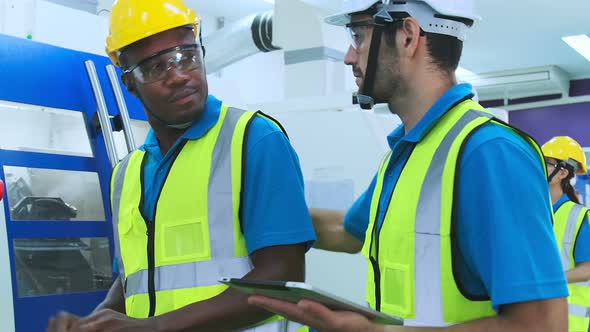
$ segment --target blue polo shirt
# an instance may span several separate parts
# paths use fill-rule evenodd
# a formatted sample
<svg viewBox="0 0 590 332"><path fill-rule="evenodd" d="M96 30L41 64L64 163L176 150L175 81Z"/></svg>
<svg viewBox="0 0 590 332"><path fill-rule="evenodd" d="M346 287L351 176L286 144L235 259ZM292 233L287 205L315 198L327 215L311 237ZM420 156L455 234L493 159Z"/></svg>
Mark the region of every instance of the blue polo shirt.
<svg viewBox="0 0 590 332"><path fill-rule="evenodd" d="M565 274L562 270L551 222L551 205L546 177L538 156L525 140L511 130L499 125L491 123L481 127L468 139L458 166L461 171L458 178L457 235L460 257L454 257L458 264L458 280L472 295L489 295L495 309L504 304L568 296ZM402 124L388 136L388 142L393 154L386 170L380 204L386 206L403 167L415 145L422 140L446 111L472 93L472 87L466 83L451 88L437 101L413 129L407 135ZM376 181L375 177L368 189L354 204L345 217L344 226L350 234L363 241L369 220L370 205ZM379 210L378 225L382 224L386 208Z"/></svg>
<svg viewBox="0 0 590 332"><path fill-rule="evenodd" d="M303 179L298 157L285 135L271 122L261 117L256 117L249 126L246 150L246 166L242 211L242 223L247 250L250 254L259 249L272 246L306 243L309 248L315 239L315 234L304 196ZM144 170L144 214L153 221L156 200L172 162L175 151L179 149L181 142L185 140L197 140L204 136L216 123L219 117L222 102L210 95L207 100L204 113L176 142L166 155L162 155L156 136L151 129L148 134L144 145L139 148L147 152L147 159Z"/></svg>
<svg viewBox="0 0 590 332"><path fill-rule="evenodd" d="M590 227L588 219L588 214L586 214L581 227L575 243L574 252L574 260L576 264L590 261ZM565 202L570 201L567 195L564 194L553 206L553 211L556 212Z"/></svg>

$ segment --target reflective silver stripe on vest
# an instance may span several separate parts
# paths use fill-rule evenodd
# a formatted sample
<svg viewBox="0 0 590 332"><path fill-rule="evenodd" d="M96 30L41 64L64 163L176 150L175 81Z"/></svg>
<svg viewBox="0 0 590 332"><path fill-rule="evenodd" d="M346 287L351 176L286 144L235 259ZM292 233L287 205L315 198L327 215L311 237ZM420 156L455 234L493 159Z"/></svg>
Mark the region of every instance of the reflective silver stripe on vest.
<svg viewBox="0 0 590 332"><path fill-rule="evenodd" d="M568 304L568 314L571 315L585 318L589 318L590 316L590 312L589 308L582 306L574 304Z"/></svg>
<svg viewBox="0 0 590 332"><path fill-rule="evenodd" d="M211 256L213 260L234 258L235 247L234 234L234 213L239 207L233 206L232 195L232 171L231 148L232 138L239 119L245 111L234 108L228 108L221 128L213 151L210 174L208 189L208 214L210 238ZM239 277L249 272L252 268L247 268Z"/></svg>
<svg viewBox="0 0 590 332"><path fill-rule="evenodd" d="M415 264L415 316L414 320L404 320L404 326L445 326L450 325L444 322L442 297L441 278L440 227L441 227L442 183L443 172L451 147L464 128L474 120L480 117L492 118L491 114L474 110L470 110L465 113L451 129L444 138L435 152L424 180L421 190L416 213L415 226Z"/></svg>
<svg viewBox="0 0 590 332"><path fill-rule="evenodd" d="M213 152L208 189L208 212L211 261L205 261L155 267L155 291L179 289L215 285L220 277L241 277L250 271L252 267L249 257L234 257L235 249L233 211L239 207L233 207L232 196L231 149L232 138L237 124L244 111L233 108L228 108L219 133ZM113 220L118 256L120 258L119 240L117 228L120 205L120 199L129 155L121 164L115 178L113 194ZM147 269L128 275L125 297L148 293Z"/></svg>
<svg viewBox="0 0 590 332"><path fill-rule="evenodd" d="M188 288L219 285L218 280L223 277L241 277L251 269L249 260L245 257L235 258L203 261L180 264L161 266L155 268L155 273L154 277L156 291L161 291ZM131 274L127 279L127 291L125 294L125 298L135 295L148 293L148 270L147 269Z"/></svg>
<svg viewBox="0 0 590 332"><path fill-rule="evenodd" d="M129 160L130 160L132 153L129 153L119 164L117 171L114 176L112 192L112 217L113 233L115 249L115 258L117 259L120 276L123 281L125 276L124 269L124 265L121 256L119 239L118 226L119 218L120 202L124 179Z"/></svg>
<svg viewBox="0 0 590 332"><path fill-rule="evenodd" d="M561 257L562 267L565 272L571 268L570 263L570 253L572 253L572 246L575 241L576 235L576 230L577 222L584 207L580 205L576 204L571 208L568 217L564 235L562 241L562 246L560 255Z"/></svg>
<svg viewBox="0 0 590 332"><path fill-rule="evenodd" d="M305 326L297 322L290 321L284 320L286 322L287 326L285 331L288 332L294 332L303 327Z"/></svg>

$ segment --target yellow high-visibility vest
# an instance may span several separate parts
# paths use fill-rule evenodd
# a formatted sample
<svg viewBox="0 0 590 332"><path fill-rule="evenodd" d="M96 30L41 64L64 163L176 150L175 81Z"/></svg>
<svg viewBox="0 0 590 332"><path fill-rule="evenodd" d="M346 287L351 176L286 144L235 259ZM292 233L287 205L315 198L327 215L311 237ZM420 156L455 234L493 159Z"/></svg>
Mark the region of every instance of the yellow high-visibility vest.
<svg viewBox="0 0 590 332"><path fill-rule="evenodd" d="M574 253L575 245L584 219L589 210L583 206L570 201L567 201L558 208L554 215L554 232L556 237L561 258L562 266L564 272L575 268ZM570 295L568 298L568 330L572 332L587 332L590 322L590 282L584 282L567 284ZM585 239L585 241L590 241L590 239Z"/></svg>
<svg viewBox="0 0 590 332"><path fill-rule="evenodd" d="M252 269L240 223L240 210L243 175L243 148L248 125L257 113L221 106L218 122L199 140L187 140L175 156L156 203L154 220L149 220L142 214L143 200L142 165L147 156L146 152L138 150L130 154L116 166L113 172L111 187L115 248L124 285L126 313L129 317L143 318L159 315L214 297L226 290L227 286L217 283L221 277L242 277ZM301 326L275 316L248 330L257 332L302 331Z"/></svg>
<svg viewBox="0 0 590 332"><path fill-rule="evenodd" d="M451 239L455 188L458 177L457 172L462 149L469 136L478 128L492 121L492 115L481 106L471 100L465 100L449 110L413 149L403 169L387 206L380 206L380 202L386 169L391 157L391 150L386 156L380 166L370 208L370 219L362 252L368 260L367 292L366 298L371 307L386 313L403 318L405 325L422 326L445 326L495 315L489 298L467 298L460 289L453 273L452 244ZM535 142L524 134L519 132L539 154L540 168L543 164L541 150ZM377 220L380 209L387 209L382 226L379 230Z"/></svg>

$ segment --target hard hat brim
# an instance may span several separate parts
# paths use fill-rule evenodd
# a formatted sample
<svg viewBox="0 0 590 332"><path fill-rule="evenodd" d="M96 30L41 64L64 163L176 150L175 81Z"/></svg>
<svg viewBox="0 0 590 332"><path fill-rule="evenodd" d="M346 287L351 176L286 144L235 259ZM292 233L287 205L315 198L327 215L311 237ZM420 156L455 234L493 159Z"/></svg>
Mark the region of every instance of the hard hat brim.
<svg viewBox="0 0 590 332"><path fill-rule="evenodd" d="M354 8L351 8L345 11L325 17L324 22L331 25L340 26L344 26L351 22L351 16L355 13L363 12L369 9L375 5L378 1L374 1L362 6L358 6Z"/></svg>

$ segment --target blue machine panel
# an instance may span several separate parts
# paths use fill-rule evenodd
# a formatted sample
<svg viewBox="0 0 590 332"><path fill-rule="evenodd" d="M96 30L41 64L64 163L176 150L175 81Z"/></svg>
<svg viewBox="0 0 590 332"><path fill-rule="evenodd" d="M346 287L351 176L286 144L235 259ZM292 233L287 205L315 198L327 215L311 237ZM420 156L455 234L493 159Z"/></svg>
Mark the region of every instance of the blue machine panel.
<svg viewBox="0 0 590 332"><path fill-rule="evenodd" d="M113 245L109 198L109 181L111 169L106 152L103 136L92 127L91 120L97 108L84 62L91 59L95 64L109 113L114 116L118 111L105 68L110 63L109 58L47 45L23 39L0 35L0 100L19 103L69 110L83 113L94 157L81 157L46 153L0 150L0 177L7 185L8 199L11 203L5 211L8 247L0 250L8 250L11 263L16 331L44 331L50 316L62 310L86 316L102 301L111 282L116 275L105 262L112 262ZM12 180L6 178L5 168L17 167L27 170L34 169L63 170L79 172L91 172L98 175L101 203L94 202L104 211L105 220L92 220L76 221L74 217L77 210L59 197L36 197L30 202L20 201L22 209L16 212L16 200L10 200L10 184ZM88 270L84 277L89 281L86 285L74 285L79 282L71 270L60 274L59 269L76 260L84 266L89 260L102 262L108 269ZM140 102L123 89L131 119L146 120ZM49 207L62 206L65 213L72 212L72 221L49 217L43 217ZM51 269L56 275L48 275L43 261L52 263ZM10 219L19 212L21 220ZM53 192L50 185L44 192ZM35 214L31 211L36 209L43 212ZM14 183L12 190L17 190Z"/></svg>

